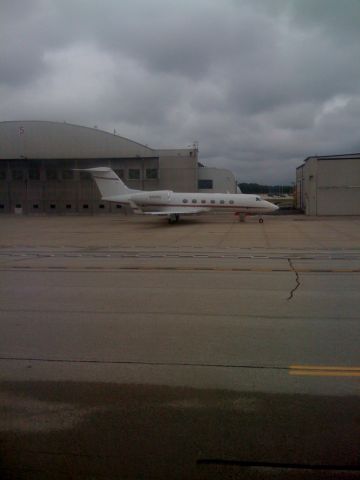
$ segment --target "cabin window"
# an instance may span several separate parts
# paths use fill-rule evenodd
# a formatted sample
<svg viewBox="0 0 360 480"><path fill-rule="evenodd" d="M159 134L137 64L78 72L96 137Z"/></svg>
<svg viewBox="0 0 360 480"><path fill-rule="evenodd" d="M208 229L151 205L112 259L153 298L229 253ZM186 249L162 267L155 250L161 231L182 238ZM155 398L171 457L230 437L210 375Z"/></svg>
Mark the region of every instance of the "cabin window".
<svg viewBox="0 0 360 480"><path fill-rule="evenodd" d="M21 204L17 204L16 203L15 208L22 208L22 205Z"/></svg>
<svg viewBox="0 0 360 480"><path fill-rule="evenodd" d="M220 204L224 204L226 202L224 200L220 200Z"/></svg>
<svg viewBox="0 0 360 480"><path fill-rule="evenodd" d="M56 205L54 204L50 204L50 209L56 209Z"/></svg>
<svg viewBox="0 0 360 480"><path fill-rule="evenodd" d="M122 205L117 204L116 207L117 209L121 209L122 207Z"/></svg>
<svg viewBox="0 0 360 480"><path fill-rule="evenodd" d="M66 207L66 209L71 209L72 207L72 205L71 204L67 204Z"/></svg>
<svg viewBox="0 0 360 480"><path fill-rule="evenodd" d="M206 200L204 199L200 201L202 202L200 203L205 204L206 202Z"/></svg>
<svg viewBox="0 0 360 480"><path fill-rule="evenodd" d="M33 204L33 209L38 209L39 207L39 205L37 204Z"/></svg>
<svg viewBox="0 0 360 480"><path fill-rule="evenodd" d="M82 208L84 209L88 209L89 207L89 205L87 204L83 204Z"/></svg>
<svg viewBox="0 0 360 480"><path fill-rule="evenodd" d="M105 205L104 204L100 204L99 207L100 209L104 209L105 207Z"/></svg>
<svg viewBox="0 0 360 480"><path fill-rule="evenodd" d="M188 199L183 199L182 203L183 202L184 203L188 203Z"/></svg>
<svg viewBox="0 0 360 480"><path fill-rule="evenodd" d="M211 200L210 202L211 204L215 204L216 203L215 200Z"/></svg>
<svg viewBox="0 0 360 480"><path fill-rule="evenodd" d="M197 200L196 199L192 199L192 203L197 203Z"/></svg>
<svg viewBox="0 0 360 480"><path fill-rule="evenodd" d="M234 204L234 201L233 200L229 200L229 204Z"/></svg>

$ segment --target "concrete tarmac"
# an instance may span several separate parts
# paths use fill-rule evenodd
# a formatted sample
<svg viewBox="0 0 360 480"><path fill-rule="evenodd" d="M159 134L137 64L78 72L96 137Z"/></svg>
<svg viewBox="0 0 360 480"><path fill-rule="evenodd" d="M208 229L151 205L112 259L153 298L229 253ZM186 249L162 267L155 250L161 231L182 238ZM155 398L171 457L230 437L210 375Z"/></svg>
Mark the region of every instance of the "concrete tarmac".
<svg viewBox="0 0 360 480"><path fill-rule="evenodd" d="M0 402L3 413L0 418L0 477L9 479L172 478L360 478L360 408L359 400L360 360L360 219L352 218L268 217L261 226L253 219L242 225L229 216L204 216L171 226L159 220L136 217L8 217L1 219L0 247Z"/></svg>

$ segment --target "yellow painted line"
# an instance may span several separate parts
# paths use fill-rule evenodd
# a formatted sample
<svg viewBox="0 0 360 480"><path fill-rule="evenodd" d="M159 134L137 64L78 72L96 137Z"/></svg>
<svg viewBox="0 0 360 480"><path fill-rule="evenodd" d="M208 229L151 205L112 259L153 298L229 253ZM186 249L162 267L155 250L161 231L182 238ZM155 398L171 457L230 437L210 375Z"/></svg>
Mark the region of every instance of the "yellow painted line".
<svg viewBox="0 0 360 480"><path fill-rule="evenodd" d="M289 375L312 376L330 376L353 377L360 377L360 367L354 367L332 366L321 366L299 365L294 365L289 367Z"/></svg>
<svg viewBox="0 0 360 480"><path fill-rule="evenodd" d="M349 372L339 371L323 371L319 370L317 371L301 370L293 371L289 370L289 375L296 376L312 376L333 377L360 377L360 372L355 372L347 371Z"/></svg>
<svg viewBox="0 0 360 480"><path fill-rule="evenodd" d="M327 370L346 371L350 370L359 371L360 373L360 367L336 366L325 366L319 365L315 366L311 365L292 365L291 364L290 369L312 370Z"/></svg>

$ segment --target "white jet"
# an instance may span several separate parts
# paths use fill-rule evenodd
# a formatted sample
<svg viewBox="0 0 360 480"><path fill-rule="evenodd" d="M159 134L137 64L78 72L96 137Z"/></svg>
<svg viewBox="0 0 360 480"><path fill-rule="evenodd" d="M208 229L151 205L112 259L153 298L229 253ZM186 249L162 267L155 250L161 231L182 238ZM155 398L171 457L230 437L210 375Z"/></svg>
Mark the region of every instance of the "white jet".
<svg viewBox="0 0 360 480"><path fill-rule="evenodd" d="M212 210L231 211L239 215L240 220L244 220L246 215L255 215L273 212L279 209L277 206L267 201L256 195L237 193L194 193L186 192L182 193L169 190L149 191L137 190L128 188L110 167L97 167L86 169L76 169L79 170L89 172L94 179L104 201L114 202L131 207L134 213L140 214L164 216L168 218L169 223L173 223L178 222L180 215L198 214L208 212ZM258 222L262 223L264 219L260 218Z"/></svg>

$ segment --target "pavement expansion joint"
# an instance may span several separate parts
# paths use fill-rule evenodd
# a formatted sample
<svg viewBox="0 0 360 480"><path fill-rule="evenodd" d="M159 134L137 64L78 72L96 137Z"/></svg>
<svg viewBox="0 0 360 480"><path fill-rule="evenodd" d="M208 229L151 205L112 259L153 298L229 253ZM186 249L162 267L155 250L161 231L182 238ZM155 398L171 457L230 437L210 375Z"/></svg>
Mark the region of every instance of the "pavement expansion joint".
<svg viewBox="0 0 360 480"><path fill-rule="evenodd" d="M1 355L0 361L15 362L46 363L79 364L123 365L149 366L160 367L180 367L215 368L228 369L277 371L282 372L291 376L339 377L360 377L360 367L356 366L346 366L308 365L265 364L247 363L221 363L181 361L152 361L139 359L135 360L119 359L90 358L29 357Z"/></svg>
<svg viewBox="0 0 360 480"><path fill-rule="evenodd" d="M299 273L310 274L330 274L334 273L343 274L355 274L360 273L360 269L338 268L327 269L311 268L298 268L297 270L289 268L256 267L230 267L208 266L190 266L140 265L136 265L102 266L92 266L84 265L80 267L59 265L49 266L10 265L0 266L0 271L23 270L30 270L34 272L42 272L50 270L65 270L68 272L82 272L90 269L94 269L105 272L118 271L160 271L191 271L195 272L200 271L225 272L256 272L260 273L283 272L295 272L296 284L289 294L288 300L292 299L296 290L300 287Z"/></svg>

